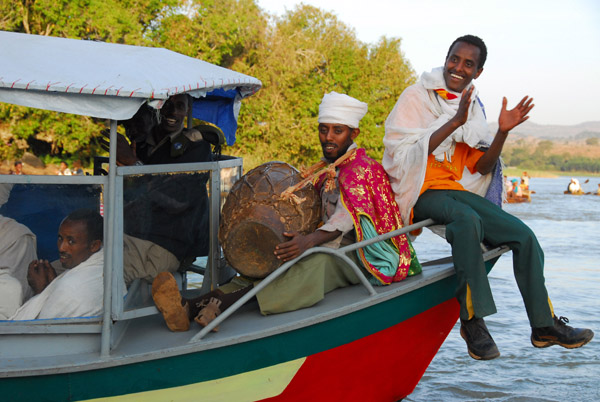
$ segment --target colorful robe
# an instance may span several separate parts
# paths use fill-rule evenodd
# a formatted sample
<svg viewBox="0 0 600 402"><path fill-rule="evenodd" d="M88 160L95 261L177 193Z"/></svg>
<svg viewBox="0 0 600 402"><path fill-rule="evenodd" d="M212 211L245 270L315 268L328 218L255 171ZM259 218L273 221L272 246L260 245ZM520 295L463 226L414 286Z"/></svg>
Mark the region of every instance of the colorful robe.
<svg viewBox="0 0 600 402"><path fill-rule="evenodd" d="M392 192L388 176L380 164L367 156L364 149L359 148L351 155L338 165L339 170L338 181L340 188L340 199L352 217L356 234L356 240L360 241L398 229L403 227L401 216ZM398 257L397 267L385 268L375 262L381 250L381 245L368 246L357 250L360 259L365 267L381 285L399 281L407 277L421 272L421 268L411 244L406 235L399 235L388 240L385 246ZM316 180L315 186L320 191L322 186L335 186L335 179L324 174Z"/></svg>

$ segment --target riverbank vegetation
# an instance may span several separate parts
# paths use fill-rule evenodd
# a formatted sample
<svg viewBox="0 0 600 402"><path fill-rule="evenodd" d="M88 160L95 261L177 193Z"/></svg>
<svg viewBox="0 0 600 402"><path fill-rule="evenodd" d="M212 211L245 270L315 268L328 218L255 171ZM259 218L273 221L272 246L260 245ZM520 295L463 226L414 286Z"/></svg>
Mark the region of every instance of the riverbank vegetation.
<svg viewBox="0 0 600 402"><path fill-rule="evenodd" d="M596 138L578 139L558 139L553 141L528 137L509 141L505 146L502 155L505 164L510 167L514 167L520 171L525 170L529 172L541 172L558 175L600 175L600 146ZM543 177L538 173L537 177Z"/></svg>

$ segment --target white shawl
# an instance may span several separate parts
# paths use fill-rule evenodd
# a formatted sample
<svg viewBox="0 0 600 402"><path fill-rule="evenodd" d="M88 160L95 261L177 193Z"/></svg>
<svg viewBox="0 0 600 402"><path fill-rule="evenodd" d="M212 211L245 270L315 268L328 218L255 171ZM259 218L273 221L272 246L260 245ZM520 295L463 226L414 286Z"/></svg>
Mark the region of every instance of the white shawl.
<svg viewBox="0 0 600 402"><path fill-rule="evenodd" d="M431 135L455 115L462 95L448 90L443 79L443 67L433 69L430 73L424 72L419 81L405 90L401 95L385 123L385 135L383 140L385 148L382 164L388 174L403 220L409 223L410 213L417 200L424 181L427 164L429 141ZM446 139L433 153L437 160L451 159L457 142L463 142L472 147L489 146L493 138L487 124L483 110L477 99L477 93L474 89L467 122ZM461 183L465 189L484 196L492 175L471 174L466 168ZM453 100L446 100L437 95L434 89L444 89L458 97Z"/></svg>
<svg viewBox="0 0 600 402"><path fill-rule="evenodd" d="M88 259L71 269L67 270L57 277L39 294L35 296L19 308L15 314L9 319L14 320L25 320L51 318L95 316L101 314L103 307L103 273L104 253L102 249L91 255Z"/></svg>

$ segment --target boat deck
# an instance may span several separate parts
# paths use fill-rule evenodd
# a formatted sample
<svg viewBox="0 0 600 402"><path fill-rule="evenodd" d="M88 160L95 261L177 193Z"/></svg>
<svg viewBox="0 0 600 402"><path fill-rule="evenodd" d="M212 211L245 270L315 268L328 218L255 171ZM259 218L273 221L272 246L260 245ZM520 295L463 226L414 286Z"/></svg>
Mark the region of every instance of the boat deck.
<svg viewBox="0 0 600 402"><path fill-rule="evenodd" d="M160 314L151 315L121 322L120 336L109 356L100 356L99 350L101 323L81 323L89 328L89 333L69 333L72 354L65 354L64 333L53 333L52 325L40 325L35 334L22 334L18 323L2 328L3 345L13 344L12 351L0 347L3 358L0 367L0 377L24 376L73 371L73 367L95 369L145 361L155 358L158 352L162 357L173 356L219 348L243 342L255 340L291 331L323 322L384 302L453 275L452 262L447 258L434 264L424 265L422 273L392 285L375 287L376 295L369 295L367 289L360 285L351 286L328 293L324 300L311 307L287 313L262 316L255 298L248 302L220 325L218 332L211 332L202 339L192 340L202 328L193 321L188 332L172 332L168 330ZM13 335L20 342L8 342ZM195 291L188 291L187 295L193 296Z"/></svg>
<svg viewBox="0 0 600 402"><path fill-rule="evenodd" d="M84 333L75 331L70 323L69 346L70 354L65 350L64 333L56 330L56 325L40 324L37 331L31 334L19 333L19 322L2 328L3 345L13 345L13 349L7 350L0 346L2 361L0 365L0 377L23 376L67 372L84 368L89 370L147 361L156 358L157 354L163 357L167 357L205 351L265 338L334 320L339 317L377 305L450 277L454 274L451 257L423 264L423 273L390 285L374 287L376 293L372 296L361 284L336 290L327 294L324 300L311 307L291 312L266 316L261 316L256 299L252 299L221 324L218 332L211 332L201 339L196 335L203 329L193 321L188 332L170 332L159 313L117 323L119 338L115 339L110 356L100 356L101 322L77 324L89 329ZM484 258L488 260L498 256L509 249L502 247L484 253ZM194 296L199 290L189 290L185 296ZM8 342L13 336L20 342Z"/></svg>

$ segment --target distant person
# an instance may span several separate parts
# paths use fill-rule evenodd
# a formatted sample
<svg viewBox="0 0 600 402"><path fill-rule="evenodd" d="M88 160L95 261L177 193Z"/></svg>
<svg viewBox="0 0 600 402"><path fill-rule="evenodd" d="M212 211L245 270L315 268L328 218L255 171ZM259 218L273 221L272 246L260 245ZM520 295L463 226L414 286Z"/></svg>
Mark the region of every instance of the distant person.
<svg viewBox="0 0 600 402"><path fill-rule="evenodd" d="M101 314L103 307L103 265L104 260L102 248L103 240L103 223L102 218L97 212L89 210L77 210L68 215L61 223L58 232L57 246L59 253L61 266L66 270L59 276L47 260L35 260L30 263L28 270L28 281L35 295L18 309L10 320L24 320L88 316L95 316Z"/></svg>
<svg viewBox="0 0 600 402"><path fill-rule="evenodd" d="M582 189L578 179L574 178L571 178L571 180L566 191L572 194L578 194L582 193Z"/></svg>
<svg viewBox="0 0 600 402"><path fill-rule="evenodd" d="M600 195L600 182L598 185L598 189L597 190L596 195Z"/></svg>
<svg viewBox="0 0 600 402"><path fill-rule="evenodd" d="M59 175L66 175L64 176L72 175L72 173L67 164L65 161L61 161L59 167L56 174Z"/></svg>
<svg viewBox="0 0 600 402"><path fill-rule="evenodd" d="M84 171L80 160L76 160L73 162L73 166L72 175L84 175Z"/></svg>
<svg viewBox="0 0 600 402"><path fill-rule="evenodd" d="M516 178L514 180L513 178L511 182L512 184L512 190L513 196L517 197L521 197L523 196L523 192L521 186L519 186L518 181Z"/></svg>
<svg viewBox="0 0 600 402"><path fill-rule="evenodd" d="M505 175L503 176L504 180L504 186L507 193L507 194L511 192L512 190L512 183L510 179L509 179L507 175Z"/></svg>
<svg viewBox="0 0 600 402"><path fill-rule="evenodd" d="M14 170L12 170L11 169L10 174L15 175L23 175L23 164L21 161L18 161L14 162Z"/></svg>
<svg viewBox="0 0 600 402"><path fill-rule="evenodd" d="M528 171L524 171L521 177L521 186L523 190L527 190L529 189L529 185L530 177L527 172Z"/></svg>
<svg viewBox="0 0 600 402"><path fill-rule="evenodd" d="M438 224L445 225L446 240L450 243L457 280L456 296L460 305L460 332L467 344L469 355L475 359L487 360L497 358L500 353L482 318L494 314L496 310L480 246L483 241L492 247L507 245L512 251L514 272L531 326L531 343L536 347L559 345L568 348L582 347L592 339L594 333L588 329L573 328L565 324L568 320L556 317L545 286L543 252L532 230L519 219L503 210L497 197L488 191L501 187L502 178L498 164L499 157L510 130L527 120L533 106L532 99L526 96L511 110L507 110L507 99L503 98L496 136L490 132L483 106L473 83L482 73L487 54L487 48L481 39L471 34L457 38L451 45L443 66L422 74L418 82L404 90L386 121L384 142L385 148L382 164L390 176L392 186L404 220L417 222L430 218ZM493 202L483 197L493 196Z"/></svg>

